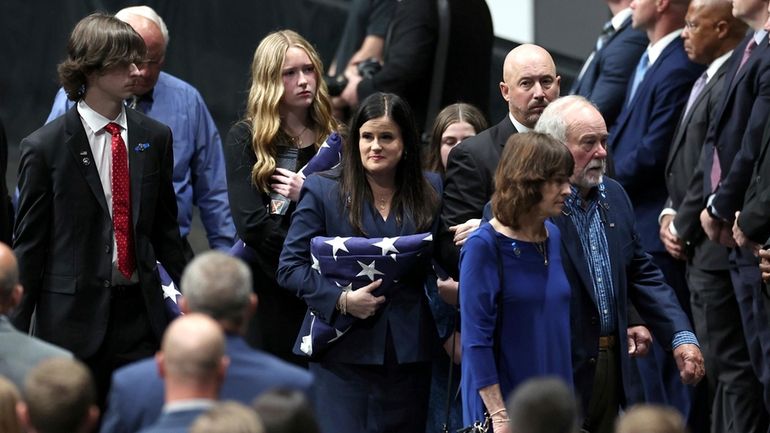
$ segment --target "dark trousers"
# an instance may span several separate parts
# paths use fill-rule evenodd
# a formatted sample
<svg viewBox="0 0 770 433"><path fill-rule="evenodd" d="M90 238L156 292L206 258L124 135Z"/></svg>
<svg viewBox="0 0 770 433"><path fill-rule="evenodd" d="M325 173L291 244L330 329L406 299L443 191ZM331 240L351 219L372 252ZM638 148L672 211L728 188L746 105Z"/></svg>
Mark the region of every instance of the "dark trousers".
<svg viewBox="0 0 770 433"><path fill-rule="evenodd" d="M735 248L730 254L731 275L742 322L749 355L754 372L762 386L763 397L766 411L770 411L770 328L766 308L767 299L763 293L760 272L758 268L758 259L748 250Z"/></svg>
<svg viewBox="0 0 770 433"><path fill-rule="evenodd" d="M425 433L431 372L429 362L407 364L359 365L328 362L311 362L309 367L314 376L313 400L322 433Z"/></svg>
<svg viewBox="0 0 770 433"><path fill-rule="evenodd" d="M95 354L83 360L92 372L96 387L99 407L104 408L111 381L112 373L121 366L154 355L159 347L159 342L151 329L140 287L136 284L128 287L112 288L112 297L110 303L110 314L106 334L101 345Z"/></svg>
<svg viewBox="0 0 770 433"><path fill-rule="evenodd" d="M620 381L621 373L619 363L618 345L612 348L600 348L596 363L596 367L593 386L590 401L586 413L581 432L586 433L613 433L615 420L619 412L621 389Z"/></svg>
<svg viewBox="0 0 770 433"><path fill-rule="evenodd" d="M711 413L711 431L715 433L730 432L763 433L767 430L767 417L762 400L762 387L753 371L741 322L741 317L729 270L705 270L695 266L687 266L687 277L691 292L691 304L694 326L704 355Z"/></svg>

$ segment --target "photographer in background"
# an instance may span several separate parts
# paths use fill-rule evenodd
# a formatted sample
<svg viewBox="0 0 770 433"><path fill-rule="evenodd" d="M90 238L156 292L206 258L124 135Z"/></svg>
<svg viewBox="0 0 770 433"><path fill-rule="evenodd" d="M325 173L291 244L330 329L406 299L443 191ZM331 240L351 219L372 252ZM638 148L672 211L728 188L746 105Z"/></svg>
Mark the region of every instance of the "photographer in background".
<svg viewBox="0 0 770 433"><path fill-rule="evenodd" d="M350 68L346 69L345 77L349 81L338 97L331 98L338 115L341 111L358 106L359 101L376 92L389 92L397 94L405 99L413 109L417 126L423 127L425 122L435 48L437 37L437 16L435 0L401 0L396 5L393 19L387 33L384 49L382 66L379 72L369 74L373 69L370 62L359 63L354 73Z"/></svg>
<svg viewBox="0 0 770 433"><path fill-rule="evenodd" d="M343 33L326 76L327 83L332 82L338 82L343 84L334 95L339 95L347 82L346 75L357 74L357 65L365 60L372 59L378 63L382 61L386 35L397 3L397 0L351 0L348 14Z"/></svg>

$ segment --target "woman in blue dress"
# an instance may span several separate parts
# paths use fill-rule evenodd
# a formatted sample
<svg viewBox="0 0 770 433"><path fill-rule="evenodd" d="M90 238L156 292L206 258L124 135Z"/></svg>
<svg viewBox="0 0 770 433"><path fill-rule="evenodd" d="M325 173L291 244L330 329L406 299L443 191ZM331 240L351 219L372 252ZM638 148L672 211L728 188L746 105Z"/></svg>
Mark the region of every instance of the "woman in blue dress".
<svg viewBox="0 0 770 433"><path fill-rule="evenodd" d="M462 367L463 416L465 425L484 420L486 414L490 417L489 432L508 432L508 418L505 408L505 398L520 383L531 377L548 375L560 377L568 383L572 382L569 311L570 289L560 258L560 232L547 218L559 215L570 192L569 181L574 165L571 154L565 146L548 135L537 133L514 134L506 144L495 177L496 190L491 200L493 219L481 226L468 238L461 252L460 283L461 326L463 359Z"/></svg>

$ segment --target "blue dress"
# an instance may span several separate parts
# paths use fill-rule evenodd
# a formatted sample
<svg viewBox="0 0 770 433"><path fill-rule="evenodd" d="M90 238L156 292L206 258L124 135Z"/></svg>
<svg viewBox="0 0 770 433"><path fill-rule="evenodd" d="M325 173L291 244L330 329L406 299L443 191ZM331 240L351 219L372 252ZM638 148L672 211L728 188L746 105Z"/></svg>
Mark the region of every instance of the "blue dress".
<svg viewBox="0 0 770 433"><path fill-rule="evenodd" d="M499 233L488 223L484 223L467 240L460 257L460 300L462 320L461 327L463 357L462 372L463 420L466 425L482 420L485 408L477 390L499 382L504 400L522 381L539 376L557 376L571 386L572 378L570 335L570 287L563 269L560 253L560 232L556 226L547 221L546 225L549 235L546 245L548 265L544 264L544 256L534 244L513 239ZM497 351L493 348L495 328L497 324L498 294L503 288L502 317L500 338L504 342ZM497 262L499 256L501 260L504 284L500 285Z"/></svg>

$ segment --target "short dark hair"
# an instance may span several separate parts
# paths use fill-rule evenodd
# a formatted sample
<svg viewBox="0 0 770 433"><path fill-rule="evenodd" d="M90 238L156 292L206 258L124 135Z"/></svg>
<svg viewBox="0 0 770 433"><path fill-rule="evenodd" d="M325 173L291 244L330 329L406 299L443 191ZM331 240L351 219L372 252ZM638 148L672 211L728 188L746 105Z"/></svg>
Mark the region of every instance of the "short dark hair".
<svg viewBox="0 0 770 433"><path fill-rule="evenodd" d="M442 163L440 153L442 135L450 125L460 122L466 122L472 126L477 134L488 128L488 124L486 119L480 110L471 104L463 103L455 103L445 107L436 117L433 126L427 150L425 161L427 169L441 174L445 174L445 169Z"/></svg>
<svg viewBox="0 0 770 433"><path fill-rule="evenodd" d="M114 66L141 62L146 54L146 46L140 35L128 24L110 15L102 13L94 13L82 19L76 24L70 36L67 48L68 57L58 67L59 79L69 99L75 101L83 97L88 74L102 72Z"/></svg>
<svg viewBox="0 0 770 433"><path fill-rule="evenodd" d="M433 221L439 202L438 194L423 175L420 149L421 145L411 108L405 100L395 94L387 93L375 93L366 98L361 104L351 120L349 138L342 151L343 168L340 179L340 198L344 206L349 207L349 220L353 228L361 234L366 235L362 226L362 214L367 201L374 203L359 151L360 129L367 121L383 117L389 118L399 127L403 143L403 154L396 168L395 179L396 191L393 198L392 208L398 224L402 224L407 216L411 217L417 231L424 231L429 229Z"/></svg>
<svg viewBox="0 0 770 433"><path fill-rule="evenodd" d="M511 433L576 433L578 429L578 406L572 391L562 379L555 377L537 377L528 380L519 385L510 396L507 403L507 409L511 424Z"/></svg>
<svg viewBox="0 0 770 433"><path fill-rule="evenodd" d="M85 421L91 407L96 401L96 393L90 372L80 361L66 358L51 358L40 363L29 373L24 382L24 399L28 409L30 423L39 433L61 433L78 431Z"/></svg>
<svg viewBox="0 0 770 433"><path fill-rule="evenodd" d="M252 405L262 421L265 428L266 433L316 433L320 432L314 413L303 393L297 390L281 389L274 389L264 393L255 399Z"/></svg>
<svg viewBox="0 0 770 433"><path fill-rule="evenodd" d="M495 174L495 191L492 197L492 210L496 219L506 226L516 229L520 227L520 217L541 201L542 197L541 189L545 182L567 180L571 177L574 167L574 160L568 148L548 134L535 132L513 134L507 141Z"/></svg>

